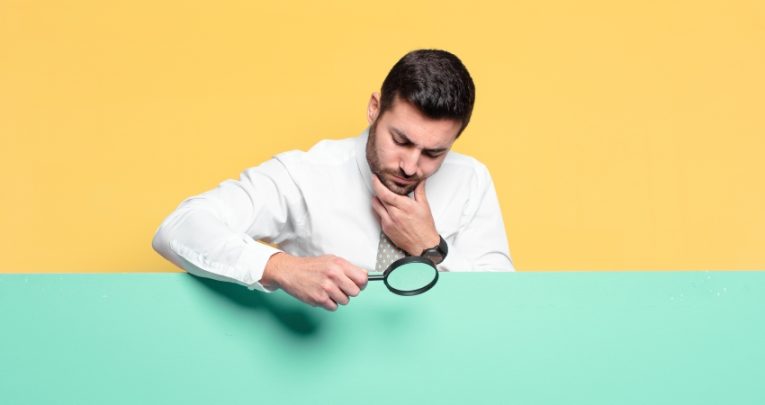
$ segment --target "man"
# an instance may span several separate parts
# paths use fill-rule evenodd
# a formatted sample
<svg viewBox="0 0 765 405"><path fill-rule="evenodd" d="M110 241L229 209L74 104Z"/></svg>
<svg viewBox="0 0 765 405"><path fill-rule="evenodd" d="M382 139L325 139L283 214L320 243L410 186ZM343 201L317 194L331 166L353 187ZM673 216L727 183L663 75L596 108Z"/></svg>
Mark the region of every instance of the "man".
<svg viewBox="0 0 765 405"><path fill-rule="evenodd" d="M159 227L151 245L167 259L192 274L240 284L266 292L280 288L304 302L333 311L360 293L367 283L367 271L382 271L394 260L409 254L430 258L441 271L514 271L494 186L486 167L474 159L449 150L468 124L476 95L472 78L457 56L441 50L416 50L400 59L385 79L380 93L372 93L366 114L370 127L356 138L320 142L307 152L297 151L285 152L258 166L244 171L239 181L225 180L217 188L184 200Z"/></svg>

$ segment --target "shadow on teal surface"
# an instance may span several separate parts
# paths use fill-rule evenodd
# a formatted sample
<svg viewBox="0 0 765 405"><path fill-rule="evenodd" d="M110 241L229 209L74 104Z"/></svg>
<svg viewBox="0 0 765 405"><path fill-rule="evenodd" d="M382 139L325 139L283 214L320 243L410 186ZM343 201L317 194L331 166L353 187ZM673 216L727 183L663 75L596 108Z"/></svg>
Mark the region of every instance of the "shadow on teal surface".
<svg viewBox="0 0 765 405"><path fill-rule="evenodd" d="M265 311L271 315L287 330L298 336L308 337L317 333L320 327L320 323L317 317L311 313L309 308L304 304L282 293L274 293L268 294L257 291L251 291L240 285L189 275L195 280L213 292L228 299L239 306L249 309ZM289 301L284 298L289 298Z"/></svg>

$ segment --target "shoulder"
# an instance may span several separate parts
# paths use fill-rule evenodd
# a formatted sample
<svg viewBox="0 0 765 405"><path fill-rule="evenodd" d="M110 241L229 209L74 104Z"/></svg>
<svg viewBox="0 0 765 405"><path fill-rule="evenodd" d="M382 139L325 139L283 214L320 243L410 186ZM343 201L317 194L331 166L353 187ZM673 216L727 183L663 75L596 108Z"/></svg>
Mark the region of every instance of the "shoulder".
<svg viewBox="0 0 765 405"><path fill-rule="evenodd" d="M353 159L355 150L355 138L324 140L318 142L307 151L295 150L279 153L274 158L288 167L301 166L317 167L327 166L329 167L342 165Z"/></svg>
<svg viewBox="0 0 765 405"><path fill-rule="evenodd" d="M477 159L471 156L456 152L450 151L444 161L439 171L444 176L450 178L452 182L464 182L484 184L490 178L488 168L481 162Z"/></svg>
<svg viewBox="0 0 765 405"><path fill-rule="evenodd" d="M323 140L318 142L307 151L299 150L292 150L279 153L275 155L270 159L254 167L245 170L244 174L249 178L259 175L264 175L276 182L284 181L290 178L294 179L299 173L320 171L322 167L338 167L353 157L353 138L334 140Z"/></svg>
<svg viewBox="0 0 765 405"><path fill-rule="evenodd" d="M428 187L432 192L435 199L449 200L453 204L468 206L471 201L477 201L486 191L492 187L492 180L486 165L473 157L452 151L450 151L438 171L428 179Z"/></svg>

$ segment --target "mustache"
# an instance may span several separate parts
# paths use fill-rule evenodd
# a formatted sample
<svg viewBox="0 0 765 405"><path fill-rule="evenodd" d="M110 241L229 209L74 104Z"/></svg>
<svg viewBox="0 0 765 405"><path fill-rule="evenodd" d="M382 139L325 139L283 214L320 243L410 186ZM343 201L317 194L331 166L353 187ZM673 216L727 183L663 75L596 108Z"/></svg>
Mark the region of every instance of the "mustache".
<svg viewBox="0 0 765 405"><path fill-rule="evenodd" d="M384 169L382 170L383 174L386 174L398 177L408 181L421 181L420 177L415 175L409 176L405 174L402 170L396 170Z"/></svg>

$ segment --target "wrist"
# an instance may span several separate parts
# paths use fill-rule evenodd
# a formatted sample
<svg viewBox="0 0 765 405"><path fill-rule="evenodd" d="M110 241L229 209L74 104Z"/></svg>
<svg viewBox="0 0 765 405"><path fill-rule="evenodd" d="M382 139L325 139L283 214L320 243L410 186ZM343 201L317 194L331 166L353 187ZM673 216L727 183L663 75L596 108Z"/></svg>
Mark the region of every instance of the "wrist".
<svg viewBox="0 0 765 405"><path fill-rule="evenodd" d="M424 243L416 249L416 255L422 255L425 250L438 246L440 242L441 236L437 233L435 233L434 236L428 238L424 240Z"/></svg>
<svg viewBox="0 0 765 405"><path fill-rule="evenodd" d="M438 234L438 241L434 244L424 249L420 255L421 256L428 259L435 264L441 264L446 257L448 253L448 246L445 240Z"/></svg>
<svg viewBox="0 0 765 405"><path fill-rule="evenodd" d="M290 255L283 252L277 252L268 259L262 276L260 282L265 287L271 290L275 290L281 288L281 277L283 274L282 270L285 266L285 261L290 260Z"/></svg>

